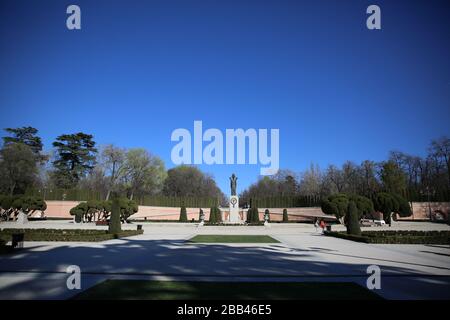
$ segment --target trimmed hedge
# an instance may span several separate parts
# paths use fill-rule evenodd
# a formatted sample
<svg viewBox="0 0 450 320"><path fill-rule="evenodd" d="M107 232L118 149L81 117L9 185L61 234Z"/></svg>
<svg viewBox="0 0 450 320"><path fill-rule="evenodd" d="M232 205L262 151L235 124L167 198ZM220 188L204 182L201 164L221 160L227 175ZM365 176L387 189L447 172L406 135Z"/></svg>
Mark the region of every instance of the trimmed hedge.
<svg viewBox="0 0 450 320"><path fill-rule="evenodd" d="M383 244L437 244L450 245L450 231L366 231L362 232L361 236L347 234L343 232L327 232L326 230L325 235L343 239L366 243Z"/></svg>
<svg viewBox="0 0 450 320"><path fill-rule="evenodd" d="M25 233L24 240L27 241L65 241L72 242L70 241L93 242L104 241L113 239L138 235L143 234L144 230L124 230L117 234L111 234L106 230L93 230L71 229L4 229L0 231L0 239L4 241L10 241L13 233Z"/></svg>

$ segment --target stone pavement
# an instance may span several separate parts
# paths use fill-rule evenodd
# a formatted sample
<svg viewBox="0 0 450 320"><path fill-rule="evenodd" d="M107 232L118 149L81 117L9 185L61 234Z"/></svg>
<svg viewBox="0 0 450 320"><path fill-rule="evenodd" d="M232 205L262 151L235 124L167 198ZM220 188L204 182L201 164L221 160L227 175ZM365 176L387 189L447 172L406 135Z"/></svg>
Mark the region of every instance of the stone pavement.
<svg viewBox="0 0 450 320"><path fill-rule="evenodd" d="M381 289L376 292L387 299L450 299L450 247L430 245L384 245L366 244L322 236L311 224L273 224L269 227L222 226L197 228L194 224L149 224L144 224L145 233L140 236L98 243L28 242L25 249L17 254L0 256L0 299L65 299L77 294L78 290L68 290L66 284L68 265L78 265L82 272L82 290L106 279L143 279L225 281L352 281L365 286L368 275L366 271L369 265L378 265L381 269ZM280 244L189 244L184 241L197 234L268 234L279 240ZM440 224L403 222L393 228L423 230L444 229L449 231L449 226ZM30 222L26 227L34 227L67 228L70 223L58 221ZM106 228L85 225L82 227ZM8 226L1 224L2 229ZM132 225L125 228L136 228Z"/></svg>

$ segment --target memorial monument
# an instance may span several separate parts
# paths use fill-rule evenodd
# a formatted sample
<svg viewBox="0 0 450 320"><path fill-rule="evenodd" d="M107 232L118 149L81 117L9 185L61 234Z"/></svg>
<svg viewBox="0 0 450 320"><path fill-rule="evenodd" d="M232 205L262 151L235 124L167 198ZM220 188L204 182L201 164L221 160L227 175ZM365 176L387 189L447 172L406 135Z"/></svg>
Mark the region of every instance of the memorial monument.
<svg viewBox="0 0 450 320"><path fill-rule="evenodd" d="M239 199L236 193L237 180L237 176L233 173L230 179L231 194L229 204L229 222L232 223L237 223L242 222L239 213Z"/></svg>

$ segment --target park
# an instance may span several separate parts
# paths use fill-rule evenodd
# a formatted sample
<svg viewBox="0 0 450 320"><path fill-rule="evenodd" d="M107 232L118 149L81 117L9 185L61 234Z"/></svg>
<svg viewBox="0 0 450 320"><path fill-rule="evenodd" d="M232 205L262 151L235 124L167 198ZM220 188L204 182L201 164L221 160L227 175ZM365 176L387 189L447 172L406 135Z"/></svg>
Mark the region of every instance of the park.
<svg viewBox="0 0 450 320"><path fill-rule="evenodd" d="M390 314L385 305L413 313L415 307L430 311L447 309L442 304L450 298L450 39L449 1L401 1L246 1L173 0L169 1L27 1L1 0L0 7L0 298L5 310L44 310L46 315L96 316L84 307L89 303L102 319L108 314L146 317L179 315L178 319L213 317L219 303L232 308L225 311L269 318L279 316L281 310L305 319L306 311L327 317ZM60 314L42 300L56 300L58 305L71 304ZM121 300L144 300L145 307L120 306ZM32 308L17 307L14 300L32 300ZM386 300L414 301L399 307ZM96 300L118 300L109 307ZM432 300L441 300L442 306L432 306Z"/></svg>
<svg viewBox="0 0 450 320"><path fill-rule="evenodd" d="M140 149L123 149L110 145L97 150L91 136L86 134L60 135L53 144L63 157L53 159L56 170L51 172L54 188L31 188L25 183L36 164L44 160L36 128L8 129L2 153L3 173L14 172L4 190L11 192L0 196L0 262L0 299L306 299L448 299L448 287L450 283L449 226L450 202L446 201L445 186L437 192L420 193L417 189L407 188L407 176L393 160L383 162L379 173L368 162L359 166L349 163L341 169L331 167L312 185L306 173L299 182L287 170L274 177L264 177L239 194L238 177L234 172L228 179L229 197L222 193L212 179L193 166L182 165L165 171L159 161ZM105 173L102 189L67 188L76 178L82 176L63 161L85 163L87 173L92 159L98 159L98 165ZM301 193L317 183L332 188L338 188L332 180L340 177L346 189L321 195ZM160 195L147 196L144 187L157 176L163 176ZM437 150L449 144L448 139L434 141ZM7 171L19 164L29 166L26 171ZM378 270L377 279L372 279L373 270ZM283 190L283 195L279 195L272 190ZM351 180L360 173L361 180ZM367 185L374 189L367 194ZM26 162L27 156L36 160ZM365 180L370 172L372 180ZM191 190L199 190L196 197ZM270 190L265 196L262 190Z"/></svg>

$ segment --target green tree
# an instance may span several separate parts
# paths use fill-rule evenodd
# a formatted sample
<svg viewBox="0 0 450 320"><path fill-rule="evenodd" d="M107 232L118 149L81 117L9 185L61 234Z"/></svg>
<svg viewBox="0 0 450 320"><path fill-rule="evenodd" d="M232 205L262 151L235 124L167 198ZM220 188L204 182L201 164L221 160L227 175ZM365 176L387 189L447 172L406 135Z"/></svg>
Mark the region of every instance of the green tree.
<svg viewBox="0 0 450 320"><path fill-rule="evenodd" d="M180 214L179 221L182 222L187 222L188 220L187 215L187 211L185 206L182 206L180 210Z"/></svg>
<svg viewBox="0 0 450 320"><path fill-rule="evenodd" d="M24 193L25 189L33 184L37 177L37 173L38 171L35 156L30 148L26 145L22 143L7 143L0 151L0 179L7 189L8 194L12 195L16 193Z"/></svg>
<svg viewBox="0 0 450 320"><path fill-rule="evenodd" d="M161 159L148 153L145 149L138 148L134 149L131 149L126 153L125 174L124 180L127 187L130 198L132 201L136 194L155 194L160 192L163 182L166 177L166 173L164 163Z"/></svg>
<svg viewBox="0 0 450 320"><path fill-rule="evenodd" d="M286 208L284 209L283 210L283 222L287 223L289 220L288 216L288 212Z"/></svg>
<svg viewBox="0 0 450 320"><path fill-rule="evenodd" d="M44 161L48 158L41 154L43 146L40 136L37 136L38 130L32 127L28 126L29 127L11 128L7 128L4 130L13 136L3 137L4 145L12 144L17 143L21 143L27 145L36 156L38 161Z"/></svg>
<svg viewBox="0 0 450 320"><path fill-rule="evenodd" d="M380 174L381 180L383 184L384 190L389 193L401 194L405 191L406 187L406 176L405 174L394 161L390 160L383 163L381 169Z"/></svg>
<svg viewBox="0 0 450 320"><path fill-rule="evenodd" d="M66 134L58 136L56 140L53 144L57 151L56 158L53 163L55 170L53 173L53 178L56 186L62 188L72 188L76 186L82 177L86 176L86 174L92 171L96 163L96 156L97 151L92 135L81 133L73 134Z"/></svg>
<svg viewBox="0 0 450 320"><path fill-rule="evenodd" d="M390 225L391 225L391 215L399 209L399 205L397 201L394 196L388 193L382 192L379 193L374 196L374 203L375 209L383 214L383 218L386 223Z"/></svg>
<svg viewBox="0 0 450 320"><path fill-rule="evenodd" d="M109 177L109 183L108 181L106 200L109 200L110 195L112 191L118 191L117 188L118 181L122 180L126 172L126 152L124 149L116 147L111 144L102 148L101 153L101 166L104 171Z"/></svg>
<svg viewBox="0 0 450 320"><path fill-rule="evenodd" d="M349 207L350 203L354 204L356 208L356 213L358 221L362 218L363 215L373 213L375 209L371 200L363 196L352 194L347 194L341 193L330 196L322 202L321 209L326 214L334 215L340 222L348 227L349 211Z"/></svg>
<svg viewBox="0 0 450 320"><path fill-rule="evenodd" d="M213 178L204 173L194 166L181 165L167 171L167 178L164 182L163 190L163 194L167 196L182 197L206 197L223 198L223 194L217 186Z"/></svg>

